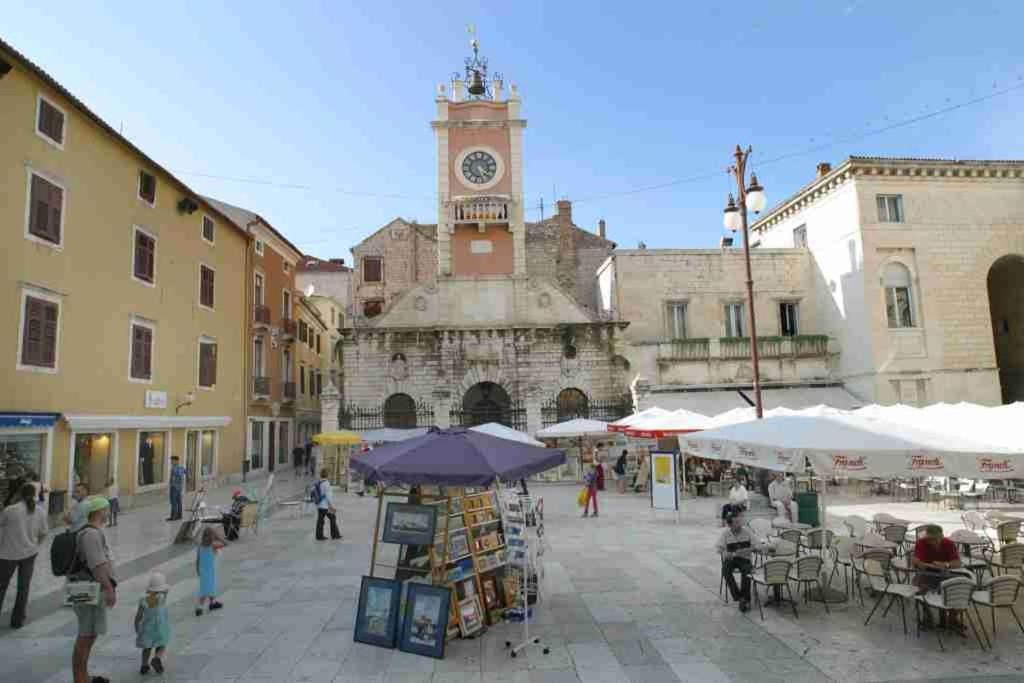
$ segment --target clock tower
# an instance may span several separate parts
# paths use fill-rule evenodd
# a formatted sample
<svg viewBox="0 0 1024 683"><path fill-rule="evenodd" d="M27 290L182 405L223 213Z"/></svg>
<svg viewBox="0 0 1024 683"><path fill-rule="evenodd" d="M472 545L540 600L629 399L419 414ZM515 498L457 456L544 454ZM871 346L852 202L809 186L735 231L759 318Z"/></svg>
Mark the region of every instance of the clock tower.
<svg viewBox="0 0 1024 683"><path fill-rule="evenodd" d="M500 74L488 75L486 58L480 57L478 40L470 42L474 55L465 60L464 73L454 73L449 87L442 83L438 86L436 99L437 117L432 123L437 143L437 188L438 204L437 257L439 278L451 278L506 275L521 277L526 276L522 159L522 134L527 122L520 117L520 97L514 84L506 94Z"/></svg>

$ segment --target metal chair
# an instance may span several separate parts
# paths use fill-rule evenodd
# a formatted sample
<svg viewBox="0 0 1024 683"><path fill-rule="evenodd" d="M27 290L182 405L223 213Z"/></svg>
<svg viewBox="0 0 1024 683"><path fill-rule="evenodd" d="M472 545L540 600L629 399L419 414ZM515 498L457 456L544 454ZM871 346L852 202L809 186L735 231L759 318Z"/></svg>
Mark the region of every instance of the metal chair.
<svg viewBox="0 0 1024 683"><path fill-rule="evenodd" d="M780 538L794 544L797 549L797 553L799 554L799 549L802 539L802 534L800 530L794 529L787 529L782 531L778 534Z"/></svg>
<svg viewBox="0 0 1024 683"><path fill-rule="evenodd" d="M258 535L259 507L254 502L246 505L242 508L240 517L239 530L248 528L252 530L254 534Z"/></svg>
<svg viewBox="0 0 1024 683"><path fill-rule="evenodd" d="M882 528L882 534L883 538L891 543L896 544L896 549L898 554L902 555L904 551L906 543L907 526L903 524L888 524Z"/></svg>
<svg viewBox="0 0 1024 683"><path fill-rule="evenodd" d="M915 602L915 612L919 606L922 609L935 609L945 614L958 613L968 620L981 648L985 649L986 645L982 640L969 610L974 589L973 581L965 577L954 577L941 582L938 593L930 592L917 596ZM944 650L940 629L936 628L935 631L940 645L940 649ZM918 627L917 634L920 635L920 616L918 616Z"/></svg>
<svg viewBox="0 0 1024 683"><path fill-rule="evenodd" d="M853 573L855 586L858 592L858 598L861 605L864 605L861 583L861 575L865 574L865 566L868 561L877 561L881 566L887 570L892 559L892 554L886 549L866 549L859 557L855 555L853 561Z"/></svg>
<svg viewBox="0 0 1024 683"><path fill-rule="evenodd" d="M801 586L805 604L808 600L810 587L815 584L821 594L826 613L830 613L828 602L825 598L821 583L820 576L824 563L821 557L811 555L797 559L792 568L794 572L790 574L790 580L798 583Z"/></svg>
<svg viewBox="0 0 1024 683"><path fill-rule="evenodd" d="M1021 527L1021 520L1004 520L997 523L995 527L996 535L996 539L1000 546L1016 543Z"/></svg>
<svg viewBox="0 0 1024 683"><path fill-rule="evenodd" d="M949 539L958 546L960 552L961 566L973 572L976 577L977 584L981 585L982 578L985 571L991 572L990 560L994 551L991 539L969 530L963 529L957 529L950 534Z"/></svg>
<svg viewBox="0 0 1024 683"><path fill-rule="evenodd" d="M990 608L992 631L992 637L996 632L995 612L997 608L1009 610L1024 634L1024 627L1015 610L1015 604L1019 596L1021 587L1024 583L1020 578L1011 576L1000 576L989 579L985 584L983 589L972 593L971 599L982 631L985 635L991 649L993 640L985 630L983 620L978 609L979 605Z"/></svg>
<svg viewBox="0 0 1024 683"><path fill-rule="evenodd" d="M817 551L819 556L823 558L825 553L833 546L835 536L833 531L827 529L817 528L804 533L807 542L801 541L801 547L809 552Z"/></svg>
<svg viewBox="0 0 1024 683"><path fill-rule="evenodd" d="M966 511L961 516L964 526L969 530L978 533L984 533L989 524L988 520L978 511Z"/></svg>
<svg viewBox="0 0 1024 683"><path fill-rule="evenodd" d="M853 569L854 558L853 554L854 548L853 540L845 537L840 537L835 540L830 549L832 557L832 570L827 582L829 586L841 566L843 569L844 589L849 596L851 593L851 580L850 575Z"/></svg>
<svg viewBox="0 0 1024 683"><path fill-rule="evenodd" d="M897 523L900 521L891 514L882 512L874 515L872 519L876 532L877 530L880 534L884 527L892 523Z"/></svg>
<svg viewBox="0 0 1024 683"><path fill-rule="evenodd" d="M861 516L857 515L849 515L843 522L844 525L849 531L851 539L863 536L868 531L869 525L868 520Z"/></svg>
<svg viewBox="0 0 1024 683"><path fill-rule="evenodd" d="M1014 542L1006 544L993 554L989 562L993 576L997 576L997 570L1000 575L1014 570L1018 572L1024 573L1024 544Z"/></svg>
<svg viewBox="0 0 1024 683"><path fill-rule="evenodd" d="M896 600L899 600L903 625L904 635L908 633L906 619L905 600L914 598L918 591L917 587L910 584L897 583L892 581L888 558L884 560L872 556L864 561L863 572L868 578L872 589L880 595L864 623L866 627L879 606L886 597L890 597L889 603L882 615L884 619Z"/></svg>
<svg viewBox="0 0 1024 683"><path fill-rule="evenodd" d="M763 621L764 615L763 606L761 602L758 586L776 588L780 591L784 588L789 595L789 599L793 610L794 616L798 618L796 606L793 600L789 579L790 569L793 563L784 559L772 559L765 562L760 569L761 571L752 575L754 598Z"/></svg>

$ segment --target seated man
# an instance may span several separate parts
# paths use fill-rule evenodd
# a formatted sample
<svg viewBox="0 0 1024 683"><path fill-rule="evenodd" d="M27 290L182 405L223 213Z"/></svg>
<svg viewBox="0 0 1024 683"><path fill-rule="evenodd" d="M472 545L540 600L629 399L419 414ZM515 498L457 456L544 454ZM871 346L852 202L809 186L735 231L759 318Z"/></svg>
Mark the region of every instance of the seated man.
<svg viewBox="0 0 1024 683"><path fill-rule="evenodd" d="M748 510L749 498L747 490L741 481L736 480L729 492L729 503L723 506L722 513L723 524L725 524L730 508L741 512Z"/></svg>
<svg viewBox="0 0 1024 683"><path fill-rule="evenodd" d="M232 496L232 504L229 512L222 513L222 522L225 536L227 540L236 540L239 538L242 510L251 500L240 490L235 490Z"/></svg>
<svg viewBox="0 0 1024 683"><path fill-rule="evenodd" d="M769 486L769 497L772 504L775 508L778 516L793 522L798 521L798 508L793 498L792 490L782 473L775 473L772 483Z"/></svg>
<svg viewBox="0 0 1024 683"><path fill-rule="evenodd" d="M726 518L728 526L722 533L716 546L722 557L722 569L728 589L742 612L748 611L750 607L750 597L752 564L750 559L754 544L753 536L744 524L743 513L731 507ZM741 574L741 587L737 586L733 572L738 569Z"/></svg>
<svg viewBox="0 0 1024 683"><path fill-rule="evenodd" d="M924 535L916 541L912 559L912 567L919 571L914 580L921 593L938 590L941 582L951 577L949 570L961 568L961 563L956 546L950 539L944 537L942 529L939 525L928 525ZM925 623L932 623L931 609L925 608Z"/></svg>

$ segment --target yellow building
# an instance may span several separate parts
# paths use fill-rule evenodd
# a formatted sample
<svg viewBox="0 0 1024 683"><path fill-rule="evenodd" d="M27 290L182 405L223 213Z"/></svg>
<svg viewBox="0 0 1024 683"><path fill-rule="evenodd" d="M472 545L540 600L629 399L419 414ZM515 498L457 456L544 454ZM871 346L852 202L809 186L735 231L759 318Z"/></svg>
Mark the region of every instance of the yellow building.
<svg viewBox="0 0 1024 683"><path fill-rule="evenodd" d="M32 470L54 491L67 491L76 479L94 493L104 491L112 480L118 483L123 504L140 503L139 495L165 497L172 454L190 468L189 487L203 477L221 478L241 471L246 411L247 267L250 240L246 233L113 129L28 59L0 40L0 226L0 310L7 321L0 345L0 494L6 495L9 480ZM51 497L51 513L61 508L61 495Z"/></svg>
<svg viewBox="0 0 1024 683"><path fill-rule="evenodd" d="M294 348L297 365L298 382L294 408L297 433L297 444L305 444L310 442L313 435L321 431L321 416L320 395L327 382L326 372L331 351L329 328L321 313L307 297L300 296L297 305L297 318L299 322L299 332Z"/></svg>

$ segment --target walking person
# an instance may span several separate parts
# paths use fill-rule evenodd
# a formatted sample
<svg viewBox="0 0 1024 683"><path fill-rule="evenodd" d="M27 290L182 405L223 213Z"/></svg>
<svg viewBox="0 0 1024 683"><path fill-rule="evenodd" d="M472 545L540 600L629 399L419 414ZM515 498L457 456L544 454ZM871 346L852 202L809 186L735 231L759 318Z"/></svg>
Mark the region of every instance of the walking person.
<svg viewBox="0 0 1024 683"><path fill-rule="evenodd" d="M76 548L76 570L70 578L77 581L92 581L100 583L101 593L97 605L74 605L74 610L78 623L77 636L73 647L72 666L74 683L109 683L109 679L102 676L89 676L88 669L89 658L97 637L107 632L107 611L116 605L116 581L111 553L102 529L107 524L109 515L109 501L103 496L90 496L83 501L88 523L78 532Z"/></svg>
<svg viewBox="0 0 1024 683"><path fill-rule="evenodd" d="M625 493L626 483L626 468L628 452L625 448L623 450L613 467L613 471L616 477L618 493L623 494Z"/></svg>
<svg viewBox="0 0 1024 683"><path fill-rule="evenodd" d="M185 481L186 472L186 468L180 464L178 456L172 456L171 461L171 470L169 484L170 508L171 508L170 515L166 521L172 521L181 520L183 515L182 508L183 489Z"/></svg>
<svg viewBox="0 0 1024 683"><path fill-rule="evenodd" d="M214 526L206 526L203 530L197 551L196 560L196 568L199 579L199 588L195 613L197 617L202 616L204 603L208 604L209 611L221 609L224 605L215 599L218 591L217 578L217 555L224 546L224 542Z"/></svg>
<svg viewBox="0 0 1024 683"><path fill-rule="evenodd" d="M154 571L150 576L145 595L140 599L134 621L136 637L136 646L141 649L141 664L140 673L144 675L149 673L151 667L158 674L164 673L164 657L171 634L169 614L167 606L167 594L170 588L163 573Z"/></svg>
<svg viewBox="0 0 1024 683"><path fill-rule="evenodd" d="M19 629L24 625L30 586L35 561L40 545L47 535L47 524L46 513L38 503L36 490L32 483L24 483L19 492L21 500L5 508L0 514L0 611L1 613L6 592L14 571L18 572L16 595L10 623L12 629Z"/></svg>
<svg viewBox="0 0 1024 683"><path fill-rule="evenodd" d="M119 486L114 478L110 478L107 489L106 494L110 504L110 519L108 527L113 527L118 525L118 517L120 509L119 502Z"/></svg>
<svg viewBox="0 0 1024 683"><path fill-rule="evenodd" d="M592 501L594 510L593 517L598 517L597 482L597 471L595 465L591 464L590 469L585 473L586 497L585 509L582 516L585 518L589 516L589 510Z"/></svg>
<svg viewBox="0 0 1024 683"><path fill-rule="evenodd" d="M76 532L84 527L87 522L87 514L83 502L89 494L85 484L79 483L75 485L72 494L72 499L74 502L68 511L63 517L63 521L69 526L70 530Z"/></svg>
<svg viewBox="0 0 1024 683"><path fill-rule="evenodd" d="M330 520L331 539L337 540L342 538L337 522L336 509L333 503L333 496L331 484L328 478L329 471L325 468L320 471L320 478L313 486L312 492L313 500L317 506L317 518L315 538L320 541L327 540L324 534L324 524L326 518Z"/></svg>

